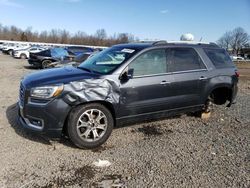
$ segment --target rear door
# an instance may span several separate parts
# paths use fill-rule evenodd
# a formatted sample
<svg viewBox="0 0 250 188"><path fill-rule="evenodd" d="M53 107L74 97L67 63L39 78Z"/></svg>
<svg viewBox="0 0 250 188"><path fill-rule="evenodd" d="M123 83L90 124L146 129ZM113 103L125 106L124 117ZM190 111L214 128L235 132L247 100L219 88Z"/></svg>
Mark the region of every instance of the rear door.
<svg viewBox="0 0 250 188"><path fill-rule="evenodd" d="M208 72L206 67L199 55L195 49L190 47L177 47L168 49L170 59L168 63L169 72L171 72L173 77L172 86L173 97L175 102L173 104L173 108L182 108L192 106L200 105L204 103L203 98L203 93L207 82Z"/></svg>

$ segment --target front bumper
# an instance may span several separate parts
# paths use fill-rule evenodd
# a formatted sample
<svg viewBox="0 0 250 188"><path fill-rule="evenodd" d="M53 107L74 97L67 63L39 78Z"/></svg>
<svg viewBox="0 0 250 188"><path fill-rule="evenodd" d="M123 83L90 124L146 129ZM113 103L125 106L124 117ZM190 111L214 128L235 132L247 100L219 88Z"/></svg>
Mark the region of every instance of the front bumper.
<svg viewBox="0 0 250 188"><path fill-rule="evenodd" d="M26 129L30 130L30 131L48 135L48 136L55 137L59 137L61 136L65 121L69 112L70 112L71 107L61 99L53 99L53 100L49 102L46 104L28 103L23 106L19 103L19 121L22 126Z"/></svg>
<svg viewBox="0 0 250 188"><path fill-rule="evenodd" d="M20 54L14 53L13 56L15 58L20 58Z"/></svg>
<svg viewBox="0 0 250 188"><path fill-rule="evenodd" d="M4 54L8 54L8 50L4 50L3 48L2 53Z"/></svg>
<svg viewBox="0 0 250 188"><path fill-rule="evenodd" d="M31 65L35 66L36 67L41 67L42 65L40 61L38 60L32 59L28 59L28 63Z"/></svg>

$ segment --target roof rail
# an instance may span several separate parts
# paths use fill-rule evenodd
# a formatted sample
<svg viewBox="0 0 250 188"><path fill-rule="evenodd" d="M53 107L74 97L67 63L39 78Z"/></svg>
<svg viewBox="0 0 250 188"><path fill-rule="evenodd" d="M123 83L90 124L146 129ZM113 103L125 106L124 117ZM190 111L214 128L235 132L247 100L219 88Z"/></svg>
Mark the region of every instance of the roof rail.
<svg viewBox="0 0 250 188"><path fill-rule="evenodd" d="M140 43L152 43L153 46L161 45L174 44L187 44L202 45L208 45L216 47L219 47L216 43L212 42L208 42L192 41L170 41L160 40L158 41L140 41Z"/></svg>
<svg viewBox="0 0 250 188"><path fill-rule="evenodd" d="M152 43L153 46L158 45L162 45L167 44L167 41L163 40L159 40L161 41L156 41Z"/></svg>
<svg viewBox="0 0 250 188"><path fill-rule="evenodd" d="M188 44L203 45L208 45L216 47L219 47L216 43L212 42L207 42L193 41L170 41L167 43L172 44Z"/></svg>
<svg viewBox="0 0 250 188"><path fill-rule="evenodd" d="M210 42L209 44L214 46L219 47L215 42Z"/></svg>
<svg viewBox="0 0 250 188"><path fill-rule="evenodd" d="M172 43L177 44L200 44L198 45L205 44L211 44L207 42L203 42L191 41L169 41L169 43L170 43L174 44Z"/></svg>

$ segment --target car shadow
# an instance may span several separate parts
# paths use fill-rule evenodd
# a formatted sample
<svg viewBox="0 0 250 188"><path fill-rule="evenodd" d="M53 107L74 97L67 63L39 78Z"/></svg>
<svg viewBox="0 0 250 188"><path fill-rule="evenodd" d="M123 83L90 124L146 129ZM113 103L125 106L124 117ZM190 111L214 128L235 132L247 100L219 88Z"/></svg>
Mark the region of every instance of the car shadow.
<svg viewBox="0 0 250 188"><path fill-rule="evenodd" d="M22 66L26 69L33 70L39 70L40 68L34 66L28 65L27 65Z"/></svg>
<svg viewBox="0 0 250 188"><path fill-rule="evenodd" d="M23 128L19 121L18 116L18 103L16 103L9 106L6 111L6 116L9 123L14 130L15 130L16 134L24 138L32 141L41 143L47 145L53 145L53 141L59 142L60 143L66 146L74 148L78 148L77 147L73 145L67 137L63 136L60 138L51 138L44 135L39 134L34 132L32 132Z"/></svg>

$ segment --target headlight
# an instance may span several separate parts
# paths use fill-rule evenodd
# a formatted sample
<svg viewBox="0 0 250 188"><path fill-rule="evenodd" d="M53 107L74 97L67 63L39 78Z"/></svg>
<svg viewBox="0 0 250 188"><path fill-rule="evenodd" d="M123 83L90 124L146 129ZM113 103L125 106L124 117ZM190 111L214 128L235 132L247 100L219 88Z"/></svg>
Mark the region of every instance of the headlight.
<svg viewBox="0 0 250 188"><path fill-rule="evenodd" d="M58 96L63 90L63 85L56 85L52 86L48 86L36 87L31 89L31 96L33 97L47 99Z"/></svg>

